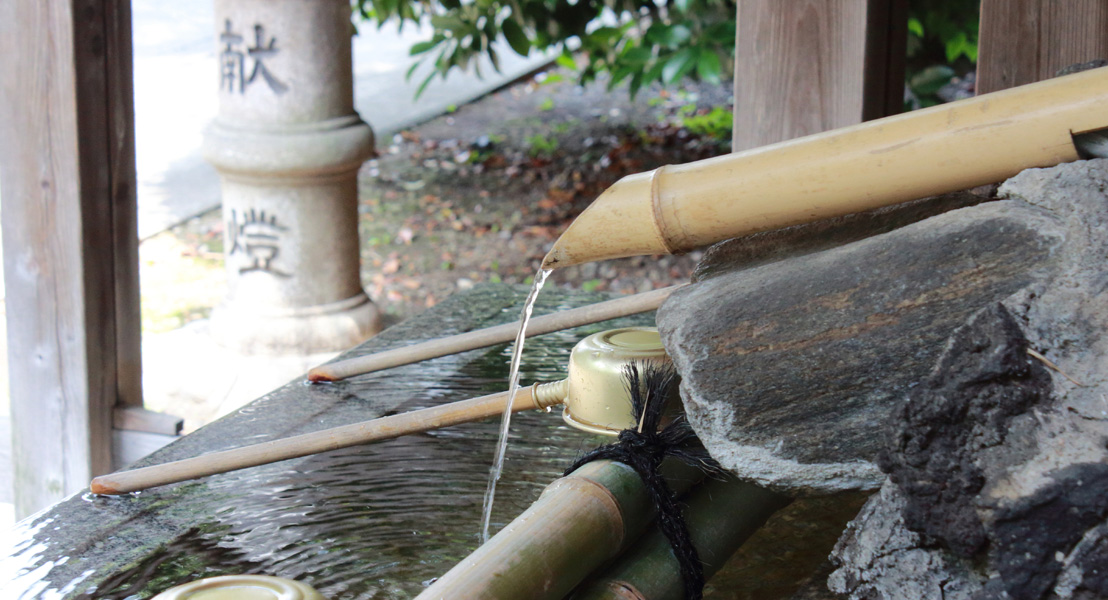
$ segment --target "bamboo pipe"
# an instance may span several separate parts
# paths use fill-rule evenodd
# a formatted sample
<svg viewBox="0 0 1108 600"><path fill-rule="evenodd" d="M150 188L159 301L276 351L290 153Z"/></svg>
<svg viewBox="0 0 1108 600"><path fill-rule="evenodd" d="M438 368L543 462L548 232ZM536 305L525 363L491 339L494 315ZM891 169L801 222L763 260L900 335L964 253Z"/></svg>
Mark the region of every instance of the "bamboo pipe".
<svg viewBox="0 0 1108 600"><path fill-rule="evenodd" d="M710 479L697 486L682 501L687 505L683 515L702 564L705 580L710 579L742 545L752 535L777 511L789 504L790 499L760 487L732 479L722 480ZM668 540L656 526L649 529L633 546L600 574L591 578L570 597L574 600L683 600L684 588L679 566Z"/></svg>
<svg viewBox="0 0 1108 600"><path fill-rule="evenodd" d="M354 376L497 344L512 341L518 330L518 322L501 325L428 341L413 345L315 367L308 372L308 380L315 382L331 382ZM675 290L683 286L678 285L597 303L587 306L532 318L525 334L529 337L657 309Z"/></svg>
<svg viewBox="0 0 1108 600"><path fill-rule="evenodd" d="M675 253L734 237L853 213L923 197L1000 181L1030 167L1046 167L1080 158L1073 137L1108 128L1108 66L719 157L628 176L615 183L569 226L544 259L543 267L549 269L605 259L648 254Z"/></svg>
<svg viewBox="0 0 1108 600"><path fill-rule="evenodd" d="M599 459L550 484L535 503L487 542L424 590L415 600L466 599L500 599L559 600L603 562L614 557L639 535L654 517L654 507L639 476L628 465ZM678 461L665 461L662 467L663 475L675 493L681 494L702 476L699 471Z"/></svg>
<svg viewBox="0 0 1108 600"><path fill-rule="evenodd" d="M167 463L100 476L92 480L90 488L93 493L113 495L126 493L230 471L393 438L480 420L502 414L508 396L506 391L476 398L301 435ZM563 381L520 387L512 406L512 412L544 408L562 403L566 395L567 381Z"/></svg>

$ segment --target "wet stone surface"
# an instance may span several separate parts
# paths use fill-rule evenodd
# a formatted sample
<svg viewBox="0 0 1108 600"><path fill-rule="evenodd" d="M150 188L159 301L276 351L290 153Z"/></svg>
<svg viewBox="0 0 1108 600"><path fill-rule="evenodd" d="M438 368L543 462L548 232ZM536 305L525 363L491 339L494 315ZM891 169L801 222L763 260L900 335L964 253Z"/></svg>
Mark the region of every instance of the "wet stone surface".
<svg viewBox="0 0 1108 600"><path fill-rule="evenodd" d="M658 322L664 341L682 376L681 391L691 422L713 456L736 475L790 495L810 495L879 487L884 477L874 463L887 419L904 395L932 369L950 334L981 306L1004 299L1040 277L1050 265L1058 236L1036 227L1043 219L1039 210L1019 202L1001 201L947 212L936 217L832 249L774 259L774 246L750 252L708 252L732 261L732 265L702 268L703 280L675 293L659 310ZM823 232L823 237L851 238L850 223L846 231ZM753 268L742 268L742 260L754 260Z"/></svg>
<svg viewBox="0 0 1108 600"><path fill-rule="evenodd" d="M261 573L294 578L313 585L331 599L407 599L419 593L425 580L438 576L476 547L481 505L498 423L492 420L361 447L351 448L173 485L124 497L75 496L19 524L13 555L0 560L0 598L145 599L173 585L220 574ZM499 391L506 385L508 348L502 345L328 385L306 385L298 379L151 456L141 464L154 464L326 428ZM522 511L576 456L604 440L563 426L558 414L534 413L515 416L507 465L493 518L496 530ZM526 290L502 285L481 287L453 297L422 316L394 326L347 356L516 320ZM567 353L578 338L611 327L652 323L649 314L541 336L528 343L523 362L523 382L564 378ZM603 299L606 295L549 291L539 299L536 315Z"/></svg>

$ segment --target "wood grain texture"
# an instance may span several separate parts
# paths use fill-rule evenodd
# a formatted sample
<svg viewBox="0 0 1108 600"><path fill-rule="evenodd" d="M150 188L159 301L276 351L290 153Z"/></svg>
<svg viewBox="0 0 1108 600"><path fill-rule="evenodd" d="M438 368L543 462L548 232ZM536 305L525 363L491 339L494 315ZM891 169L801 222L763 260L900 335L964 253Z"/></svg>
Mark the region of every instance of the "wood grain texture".
<svg viewBox="0 0 1108 600"><path fill-rule="evenodd" d="M136 154L135 143L132 36L130 0L117 0L105 3L105 24L108 118L109 134L107 140L109 147L113 256L115 304L115 337L117 396L119 404L139 408L143 407L141 355L141 322L139 276Z"/></svg>
<svg viewBox="0 0 1108 600"><path fill-rule="evenodd" d="M129 406L119 403L113 411L113 425L114 429L176 436L181 434L183 427L183 419L172 415L153 411L138 407Z"/></svg>
<svg viewBox="0 0 1108 600"><path fill-rule="evenodd" d="M19 59L0 61L0 175L4 188L3 232L13 429L13 450L16 514L25 515L84 487L90 476L110 470L112 409L118 396L117 288L115 284L117 260L136 250L120 250L136 233L118 234L114 203L117 173L130 171L133 182L133 143L116 141L134 137L127 105L115 111L126 118L112 118L112 86L130 78L130 64L107 66L130 48L118 46L119 28L129 29L129 20L121 22L119 8L127 0L72 0L49 2L10 2L0 4L0 55ZM110 16L117 21L113 29L106 26Z"/></svg>
<svg viewBox="0 0 1108 600"><path fill-rule="evenodd" d="M1064 67L1097 59L1108 59L1108 0L982 0L981 11L977 83L977 93L985 93L1047 79Z"/></svg>
<svg viewBox="0 0 1108 600"><path fill-rule="evenodd" d="M798 0L790 3L773 0L751 0L738 3L735 73L735 111L733 149L739 151L848 125L898 112L903 96L903 60L906 35L906 6L903 1L881 2L874 0Z"/></svg>

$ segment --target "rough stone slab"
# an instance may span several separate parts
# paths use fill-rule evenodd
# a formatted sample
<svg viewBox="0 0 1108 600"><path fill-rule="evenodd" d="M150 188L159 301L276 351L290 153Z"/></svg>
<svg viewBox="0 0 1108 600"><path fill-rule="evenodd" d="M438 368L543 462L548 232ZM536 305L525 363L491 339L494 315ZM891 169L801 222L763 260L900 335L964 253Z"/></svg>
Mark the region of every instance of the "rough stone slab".
<svg viewBox="0 0 1108 600"><path fill-rule="evenodd" d="M956 210L877 236L825 251L786 259L713 277L676 292L658 311L658 326L683 379L681 391L691 422L713 456L738 476L789 494L820 494L846 489L875 489L884 478L872 461L881 446L881 428L898 401L932 369L950 333L980 307L1004 299L1045 275L1060 243L1057 225L1040 209L1019 201L1002 201Z"/></svg>
<svg viewBox="0 0 1108 600"><path fill-rule="evenodd" d="M852 599L880 598L885 589L900 589L903 597L918 600L970 600L972 593L980 588L981 582L962 562L948 555L929 551L921 547L920 535L905 528L902 512L906 501L894 484L886 482L877 495L870 500L843 534L831 555L838 563L847 565L831 574L828 580L829 588ZM959 572L962 577L949 577L952 572Z"/></svg>
<svg viewBox="0 0 1108 600"><path fill-rule="evenodd" d="M693 281L702 281L728 273L830 249L894 230L950 211L986 202L995 196L996 186L990 185L967 191L926 198L892 206L880 208L835 218L757 233L717 243L706 250L703 258L697 265L692 277Z"/></svg>
<svg viewBox="0 0 1108 600"><path fill-rule="evenodd" d="M1001 195L1033 205L1051 216L1063 236L1050 273L1003 301L1004 310L984 311L954 337L931 379L908 396L881 464L891 475L881 494L872 498L841 540L834 556L841 566L831 578L832 587L854 599L908 600L922 597L904 583L911 570L922 563L935 566L915 577L921 586L957 586L959 594L923 597L1048 599L1059 598L1108 598L1108 318L1108 193L1108 160L1094 160L1023 172L1000 187ZM1013 317L1003 328L1016 324L1021 344L1044 358L1017 365L1012 335L982 335L1004 311ZM882 536L898 539L898 547L890 551L880 549ZM1028 377L1017 376L1021 369L1038 372Z"/></svg>

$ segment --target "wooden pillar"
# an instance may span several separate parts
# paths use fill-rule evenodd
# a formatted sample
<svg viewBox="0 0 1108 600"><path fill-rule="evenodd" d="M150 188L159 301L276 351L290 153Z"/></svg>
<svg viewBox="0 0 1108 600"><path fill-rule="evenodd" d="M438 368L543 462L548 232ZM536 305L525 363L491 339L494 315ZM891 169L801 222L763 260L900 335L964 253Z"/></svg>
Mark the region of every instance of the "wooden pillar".
<svg viewBox="0 0 1108 600"><path fill-rule="evenodd" d="M903 105L904 61L907 28L906 1L897 0L739 0L737 10L737 30L735 72L735 108L733 150L738 151L814 133L900 112Z"/></svg>
<svg viewBox="0 0 1108 600"><path fill-rule="evenodd" d="M977 83L977 93L986 93L1053 77L1057 71L1068 66L1097 59L1108 59L1108 0L982 0L981 7Z"/></svg>
<svg viewBox="0 0 1108 600"><path fill-rule="evenodd" d="M135 194L133 106L129 0L40 0L0 2L0 73L0 177L3 199L2 221L6 291L16 512L21 517L85 487L91 476L110 471L112 412L117 403L141 407L137 240Z"/></svg>

